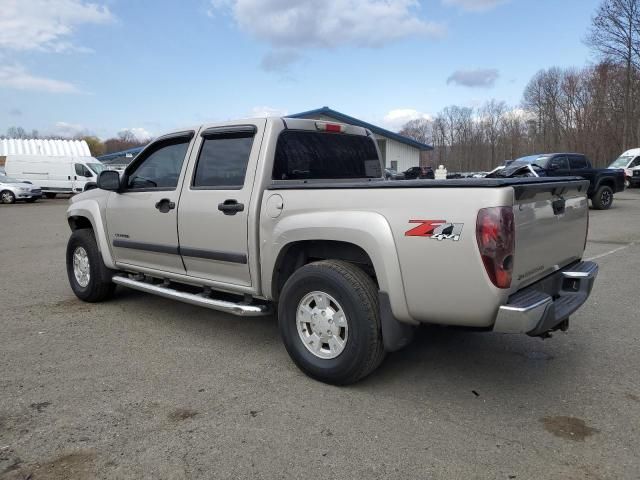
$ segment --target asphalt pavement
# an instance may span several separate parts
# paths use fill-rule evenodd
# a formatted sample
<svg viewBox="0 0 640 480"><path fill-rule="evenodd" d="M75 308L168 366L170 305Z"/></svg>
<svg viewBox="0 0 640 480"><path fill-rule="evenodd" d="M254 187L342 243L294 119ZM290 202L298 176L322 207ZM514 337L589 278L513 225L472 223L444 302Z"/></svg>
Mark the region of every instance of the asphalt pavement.
<svg viewBox="0 0 640 480"><path fill-rule="evenodd" d="M275 318L240 318L120 288L114 300L100 304L85 304L75 298L67 283L63 254L69 233L64 217L66 199L46 200L33 204L0 205L0 479L234 479L238 478L557 479L639 479L640 470L640 188L618 195L610 211L592 211L586 258L596 258L601 270L590 301L572 318L570 331L547 340L433 327L422 328L412 346L389 356L373 375L353 386L339 388L317 383L295 368L279 339Z"/></svg>

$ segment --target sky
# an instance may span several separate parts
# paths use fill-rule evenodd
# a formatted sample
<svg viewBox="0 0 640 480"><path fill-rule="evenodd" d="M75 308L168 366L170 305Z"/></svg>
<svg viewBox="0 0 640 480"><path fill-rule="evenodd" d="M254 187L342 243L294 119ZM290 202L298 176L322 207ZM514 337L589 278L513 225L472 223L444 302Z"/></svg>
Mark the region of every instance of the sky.
<svg viewBox="0 0 640 480"><path fill-rule="evenodd" d="M432 117L449 104L476 107L493 97L517 108L527 82L538 70L554 66L579 67L594 61L583 41L599 0L81 0L0 0L0 133L12 125L46 134L66 136L84 133L106 138L128 129L140 138L152 137L174 128L236 118L290 114L326 106L395 131L410 119Z"/></svg>

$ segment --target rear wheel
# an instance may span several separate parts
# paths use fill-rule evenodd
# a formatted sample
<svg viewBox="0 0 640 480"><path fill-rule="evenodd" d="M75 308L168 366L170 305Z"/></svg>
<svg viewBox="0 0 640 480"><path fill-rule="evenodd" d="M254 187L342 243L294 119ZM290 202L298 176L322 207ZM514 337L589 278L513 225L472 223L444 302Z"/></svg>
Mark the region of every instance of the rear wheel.
<svg viewBox="0 0 640 480"><path fill-rule="evenodd" d="M601 186L596 192L592 199L592 203L595 209L600 210L605 210L610 208L612 204L613 200L613 190L608 186Z"/></svg>
<svg viewBox="0 0 640 480"><path fill-rule="evenodd" d="M1 202L5 204L11 204L15 203L16 199L15 195L11 191L7 190L0 192L0 202Z"/></svg>
<svg viewBox="0 0 640 480"><path fill-rule="evenodd" d="M289 354L298 367L309 376L329 384L344 385L354 383L366 376L378 367L385 355L382 339L377 290L373 280L360 268L343 261L326 260L309 264L297 270L287 281L282 291L279 304L279 327L282 339Z"/></svg>
<svg viewBox="0 0 640 480"><path fill-rule="evenodd" d="M87 302L99 302L111 298L116 286L112 281L113 271L105 266L98 248L93 231L89 229L80 229L73 232L68 242L66 256L66 263L69 282L72 289L78 298Z"/></svg>
<svg viewBox="0 0 640 480"><path fill-rule="evenodd" d="M57 195L57 194L52 192L45 192L44 195L47 199L55 199Z"/></svg>

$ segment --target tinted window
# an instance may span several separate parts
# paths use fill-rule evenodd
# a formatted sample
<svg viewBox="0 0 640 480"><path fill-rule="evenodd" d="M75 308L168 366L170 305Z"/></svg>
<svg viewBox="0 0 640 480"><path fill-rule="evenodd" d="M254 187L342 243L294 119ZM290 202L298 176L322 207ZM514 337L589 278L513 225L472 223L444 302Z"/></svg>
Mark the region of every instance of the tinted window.
<svg viewBox="0 0 640 480"><path fill-rule="evenodd" d="M566 156L557 156L559 157L554 157L550 160L547 168L550 169L569 169L569 163Z"/></svg>
<svg viewBox="0 0 640 480"><path fill-rule="evenodd" d="M252 147L254 135L253 133L232 134L212 136L204 139L199 155L193 182L193 187L208 187L243 188L247 166Z"/></svg>
<svg viewBox="0 0 640 480"><path fill-rule="evenodd" d="M640 166L640 157L637 157L630 163L628 168L633 168L639 166Z"/></svg>
<svg viewBox="0 0 640 480"><path fill-rule="evenodd" d="M299 131L282 131L277 143L273 174L273 180L317 179L381 178L383 174L374 141L369 137L365 136Z"/></svg>
<svg viewBox="0 0 640 480"><path fill-rule="evenodd" d="M570 163L571 169L581 169L588 168L588 165L585 157L583 156L575 155L570 157Z"/></svg>
<svg viewBox="0 0 640 480"><path fill-rule="evenodd" d="M129 177L128 182L128 189L166 188L176 188L185 156L189 145L190 138L183 138L160 142L156 147L152 146L150 153L146 153L141 162L136 164L131 172L127 172Z"/></svg>

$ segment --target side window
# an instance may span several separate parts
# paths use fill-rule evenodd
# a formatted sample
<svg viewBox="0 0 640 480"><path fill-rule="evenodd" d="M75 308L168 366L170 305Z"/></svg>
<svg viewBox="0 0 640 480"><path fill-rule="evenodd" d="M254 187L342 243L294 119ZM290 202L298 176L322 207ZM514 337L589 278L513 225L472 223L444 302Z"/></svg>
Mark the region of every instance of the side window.
<svg viewBox="0 0 640 480"><path fill-rule="evenodd" d="M244 184L246 172L255 134L253 130L242 132L226 133L203 135L204 139L199 153L192 184L192 188L213 189L241 189Z"/></svg>
<svg viewBox="0 0 640 480"><path fill-rule="evenodd" d="M570 163L571 169L575 170L576 169L583 169L588 168L588 165L585 157L584 156L576 155L572 155L570 158Z"/></svg>
<svg viewBox="0 0 640 480"><path fill-rule="evenodd" d="M561 170L565 169L568 170L569 168L569 163L566 156L559 156L551 159L549 163L549 168L552 169L557 169Z"/></svg>
<svg viewBox="0 0 640 480"><path fill-rule="evenodd" d="M82 164L75 164L75 172L77 176L87 177L91 177L92 175L88 169L87 167L86 167Z"/></svg>
<svg viewBox="0 0 640 480"><path fill-rule="evenodd" d="M181 137L164 141L159 141L157 146L153 146L149 153L145 153L145 157L138 163L134 166L132 171L128 173L128 180L127 187L129 190L152 189L156 188L161 189L176 189L182 167L190 141L190 137Z"/></svg>
<svg viewBox="0 0 640 480"><path fill-rule="evenodd" d="M640 157L637 157L630 163L628 168L632 168L640 166Z"/></svg>

